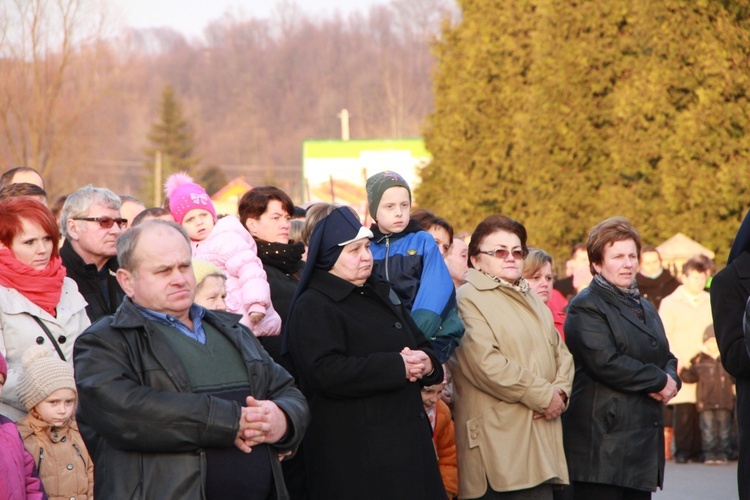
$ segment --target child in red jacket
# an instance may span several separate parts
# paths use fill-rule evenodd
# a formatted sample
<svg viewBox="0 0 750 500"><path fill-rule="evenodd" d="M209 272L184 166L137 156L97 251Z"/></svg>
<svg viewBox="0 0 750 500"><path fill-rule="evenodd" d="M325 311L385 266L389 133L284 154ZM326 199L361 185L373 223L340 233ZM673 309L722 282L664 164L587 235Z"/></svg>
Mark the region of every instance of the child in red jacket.
<svg viewBox="0 0 750 500"><path fill-rule="evenodd" d="M442 383L422 388L422 400L433 430L433 440L438 458L438 463L445 489L451 499L456 498L458 482L457 471L457 460L454 429L454 425L449 407L441 399L441 395L446 384Z"/></svg>

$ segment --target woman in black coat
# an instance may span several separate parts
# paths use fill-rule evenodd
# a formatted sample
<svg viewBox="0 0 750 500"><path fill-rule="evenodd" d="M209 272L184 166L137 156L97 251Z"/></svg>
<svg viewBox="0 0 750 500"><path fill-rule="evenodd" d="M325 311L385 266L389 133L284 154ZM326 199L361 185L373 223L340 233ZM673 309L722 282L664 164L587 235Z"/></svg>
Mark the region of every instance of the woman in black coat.
<svg viewBox="0 0 750 500"><path fill-rule="evenodd" d="M282 330L286 321L291 303L297 288L304 265L302 258L306 247L301 242L289 243L290 218L294 211L294 205L290 197L280 189L270 186L252 188L242 196L238 206L239 219L256 241L259 256L266 272L271 294L271 301L282 320ZM282 463L285 482L291 498L295 500L307 500L304 458L304 447L300 447L293 457L285 459ZM293 367L281 353L281 336L265 336L258 338L263 347L275 361L296 377Z"/></svg>
<svg viewBox="0 0 750 500"><path fill-rule="evenodd" d="M287 318L290 306L298 285L304 265L303 256L306 247L300 242L290 243L289 234L291 217L294 211L293 201L286 193L274 186L252 188L241 197L238 207L238 213L240 220L256 241L259 256L266 272L271 294L271 300L275 309L282 319L282 327ZM281 355L281 337L268 336L259 338L264 348L274 359L289 371L290 367L285 365Z"/></svg>
<svg viewBox="0 0 750 500"><path fill-rule="evenodd" d="M635 284L640 246L640 236L624 217L613 217L598 224L590 232L587 248L594 278L589 286L571 301L564 329L568 348L573 355L576 367L569 409L563 415L563 437L575 499L648 499L656 488L662 486L664 469L663 406L678 393L680 383L676 370L677 359L670 352L663 326L657 312L651 303L641 298Z"/></svg>
<svg viewBox="0 0 750 500"><path fill-rule="evenodd" d="M302 389L310 404L312 419L304 440L309 490L313 499L435 499L446 498L431 437L431 426L424 410L420 393L422 385L431 385L442 380L442 370L423 335L388 284L371 279L372 256L369 250L370 231L364 228L348 208L338 208L318 223L311 239L307 264L287 327L288 347L297 369Z"/></svg>

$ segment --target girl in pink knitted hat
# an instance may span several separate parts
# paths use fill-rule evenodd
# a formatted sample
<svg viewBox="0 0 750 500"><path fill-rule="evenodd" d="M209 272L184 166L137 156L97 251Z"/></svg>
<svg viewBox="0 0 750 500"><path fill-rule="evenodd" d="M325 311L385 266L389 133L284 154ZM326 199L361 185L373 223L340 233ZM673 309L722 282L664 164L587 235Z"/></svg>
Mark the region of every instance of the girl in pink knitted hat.
<svg viewBox="0 0 750 500"><path fill-rule="evenodd" d="M241 322L250 328L256 336L270 336L280 334L281 319L271 303L270 290L262 263L258 257L256 243L236 216L226 216L218 220L214 206L206 192L200 185L194 183L191 177L183 173L172 174L167 180L165 192L169 198L169 208L177 223L183 226L192 242L194 258L211 262L226 274L226 303L228 311L243 315Z"/></svg>

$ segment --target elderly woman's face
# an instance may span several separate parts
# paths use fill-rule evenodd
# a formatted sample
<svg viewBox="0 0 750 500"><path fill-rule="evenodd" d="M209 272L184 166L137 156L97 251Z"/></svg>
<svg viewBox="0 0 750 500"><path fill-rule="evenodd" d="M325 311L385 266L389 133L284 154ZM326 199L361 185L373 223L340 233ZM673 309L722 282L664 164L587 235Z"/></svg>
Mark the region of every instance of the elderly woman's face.
<svg viewBox="0 0 750 500"><path fill-rule="evenodd" d="M253 237L267 242L274 243L288 244L291 217L279 200L270 200L267 205L266 211L257 219L249 218L246 221L246 227Z"/></svg>
<svg viewBox="0 0 750 500"><path fill-rule="evenodd" d="M522 247L520 239L516 234L503 230L499 230L484 238L479 246L480 254L471 258L474 268L512 283L521 277L523 266ZM494 255L488 255L489 250L495 253ZM505 253L503 257L497 256L501 253ZM498 250L505 250L505 252L497 252Z"/></svg>
<svg viewBox="0 0 750 500"><path fill-rule="evenodd" d="M594 269L608 281L616 286L624 289L630 286L635 278L638 268L638 257L636 244L631 238L606 245L604 251L601 264L593 263Z"/></svg>
<svg viewBox="0 0 750 500"><path fill-rule="evenodd" d="M370 239L364 238L345 245L339 257L333 267L329 272L337 276L358 286L363 285L372 272L373 259L370 250Z"/></svg>

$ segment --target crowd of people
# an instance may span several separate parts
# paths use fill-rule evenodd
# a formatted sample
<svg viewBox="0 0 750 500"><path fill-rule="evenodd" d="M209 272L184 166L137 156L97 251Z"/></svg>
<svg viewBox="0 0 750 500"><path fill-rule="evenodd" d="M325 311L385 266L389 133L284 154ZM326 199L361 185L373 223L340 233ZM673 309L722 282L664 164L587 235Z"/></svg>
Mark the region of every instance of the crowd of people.
<svg viewBox="0 0 750 500"><path fill-rule="evenodd" d="M709 284L713 264L701 255L686 261L678 278L663 267L657 248L643 245L638 231L625 217L609 217L590 229L587 242L574 246L563 277L556 281L554 260L520 222L500 213L483 218L471 233L456 234L450 222L424 207L413 211L411 187L396 171L378 172L366 180L370 227L349 207L319 202L301 210L283 190L269 186L252 188L239 199L237 215L219 215L204 188L182 173L167 178L165 206L148 208L136 198L89 185L73 192L50 211L42 177L22 166L0 176L0 498L4 498L406 499L646 499L663 484L665 460L722 465L739 456L739 496L750 499L750 433L737 424L750 409L750 365L743 328L750 289L750 218L742 225L727 267Z"/></svg>

